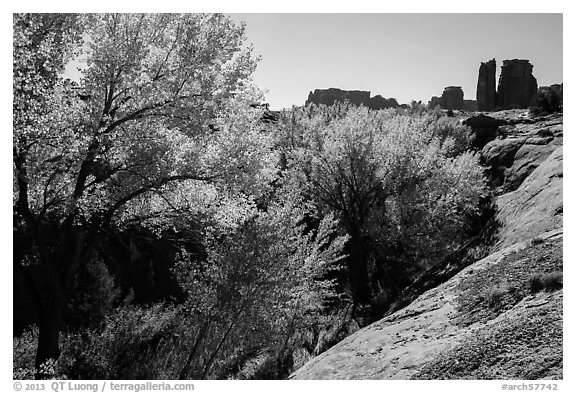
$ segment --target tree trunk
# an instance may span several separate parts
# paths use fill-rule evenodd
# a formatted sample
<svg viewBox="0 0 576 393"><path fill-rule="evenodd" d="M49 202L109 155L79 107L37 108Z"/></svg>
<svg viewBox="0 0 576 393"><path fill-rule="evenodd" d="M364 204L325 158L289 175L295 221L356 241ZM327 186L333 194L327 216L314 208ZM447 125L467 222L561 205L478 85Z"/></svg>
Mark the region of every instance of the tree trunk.
<svg viewBox="0 0 576 393"><path fill-rule="evenodd" d="M220 350L239 318L244 309L248 303L248 300L245 300L240 307L236 313L233 317L226 331L208 360L204 368L201 379L206 379L211 367L215 360Z"/></svg>
<svg viewBox="0 0 576 393"><path fill-rule="evenodd" d="M370 301L371 293L368 268L367 263L367 251L366 246L362 240L359 231L355 230L351 230L350 233L351 237L347 245L349 277L353 296L354 303L366 304Z"/></svg>
<svg viewBox="0 0 576 393"><path fill-rule="evenodd" d="M184 380L188 378L192 371L192 367L191 366L199 346L201 342L204 338L211 324L210 322L205 322L202 326L195 341L193 346L188 355L184 366L181 370L178 377L179 380Z"/></svg>
<svg viewBox="0 0 576 393"><path fill-rule="evenodd" d="M46 370L42 370L41 366L51 359L56 360L60 357L59 339L65 302L63 294L57 290L53 290L46 301L44 309L42 311L39 323L39 331L38 344L35 363L36 370L35 379L46 379L52 377Z"/></svg>
<svg viewBox="0 0 576 393"><path fill-rule="evenodd" d="M44 261L43 268L35 273L31 273L34 282L41 307L38 343L35 364L36 372L35 379L44 379L52 377L46 370L42 370L40 366L51 360L56 360L60 357L59 339L63 321L63 317L67 299L68 291L73 285L76 272L82 260L84 248L85 231L75 228L71 228L67 231L63 230L66 235L65 248L59 257L57 253ZM34 277L38 274L43 274L44 277Z"/></svg>

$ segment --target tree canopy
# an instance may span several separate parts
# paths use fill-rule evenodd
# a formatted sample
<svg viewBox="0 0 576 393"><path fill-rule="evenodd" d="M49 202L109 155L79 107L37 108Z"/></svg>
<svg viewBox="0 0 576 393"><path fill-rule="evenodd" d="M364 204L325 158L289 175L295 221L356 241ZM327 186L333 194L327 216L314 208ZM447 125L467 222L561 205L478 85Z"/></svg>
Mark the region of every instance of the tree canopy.
<svg viewBox="0 0 576 393"><path fill-rule="evenodd" d="M16 377L99 379L280 378L384 311L382 298L391 299L420 272L463 244L470 221L475 217L486 189L476 155L469 150L466 127L437 113L418 108L374 111L342 105L293 108L273 115L274 121L264 122L263 92L250 81L258 62L245 38L245 27L220 14L15 14L13 18L13 213L15 284L23 292L24 328L37 324L14 340ZM81 55L87 59L80 82L70 81L63 73L66 64Z"/></svg>

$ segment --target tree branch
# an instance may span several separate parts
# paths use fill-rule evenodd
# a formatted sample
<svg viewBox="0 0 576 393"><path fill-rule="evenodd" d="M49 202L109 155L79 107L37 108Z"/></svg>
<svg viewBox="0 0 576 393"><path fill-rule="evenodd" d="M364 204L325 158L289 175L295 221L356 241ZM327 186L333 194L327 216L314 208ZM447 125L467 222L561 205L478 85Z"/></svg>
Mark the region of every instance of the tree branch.
<svg viewBox="0 0 576 393"><path fill-rule="evenodd" d="M175 175L172 176L161 178L151 182L133 191L120 199L107 210L104 216L105 222L110 222L116 211L128 202L135 198L152 190L157 189L169 183L184 180L194 180L205 181L214 180L219 175L203 177L205 176L189 175Z"/></svg>
<svg viewBox="0 0 576 393"><path fill-rule="evenodd" d="M13 158L16 169L17 175L18 191L17 210L30 226L35 224L35 218L29 207L28 190L28 184L27 173L25 165L26 161L25 155L18 154L18 150L16 146L13 149Z"/></svg>

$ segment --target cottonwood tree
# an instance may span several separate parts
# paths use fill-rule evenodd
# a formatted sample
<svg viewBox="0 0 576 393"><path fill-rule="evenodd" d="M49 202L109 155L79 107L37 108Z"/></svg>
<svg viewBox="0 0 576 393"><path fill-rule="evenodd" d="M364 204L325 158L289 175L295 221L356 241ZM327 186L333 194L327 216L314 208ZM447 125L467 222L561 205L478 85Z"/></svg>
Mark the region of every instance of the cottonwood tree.
<svg viewBox="0 0 576 393"><path fill-rule="evenodd" d="M234 208L236 225L217 225L206 234L207 260L201 264L184 258L177 266L178 279L189 295L185 307L190 309L190 331L194 331L191 348L179 377L208 378L218 362L221 369L225 361L257 349L268 353L269 358L279 369L282 361L298 342L297 338L302 329L321 323L325 298L336 295L333 281L324 279L326 273L338 268L338 263L342 258L346 236L335 236L336 222L331 215L320 218L317 228L308 228L305 224L305 216L315 213L315 209L304 201L301 191L292 184L284 184L276 197L264 211L257 209L253 203L243 209ZM272 376L277 377L287 370L274 370ZM281 367L289 368L292 364Z"/></svg>
<svg viewBox="0 0 576 393"><path fill-rule="evenodd" d="M366 108L356 108L337 105L332 107L314 106L294 110L286 115L283 130L288 167L297 168L310 184L310 196L328 211L333 211L350 238L346 249L347 255L348 279L354 301L359 304L367 304L378 292L387 291L386 285L401 282L402 276L417 264L421 267L435 263L461 244L467 217L476 214L479 200L485 192L483 176L477 158L472 153L464 151L461 133L466 131L456 124L448 124L433 113L414 114L395 111L370 111Z"/></svg>
<svg viewBox="0 0 576 393"><path fill-rule="evenodd" d="M241 95L245 101L259 98L249 89L249 77L257 65L250 48L244 46L244 28L222 15L157 15L113 14L91 15L14 15L14 229L21 241L15 257L19 263L38 266L41 273L33 277L42 298L36 367L59 356L59 335L62 325L62 313L78 267L91 255L103 233L126 222L141 222L183 214L191 208L179 187L242 176L243 168L228 168L224 171L214 163L226 161L219 155L227 152L223 140L214 139L216 119L221 118L224 108ZM80 49L84 49L87 60L81 83L82 94L61 76L63 66Z"/></svg>

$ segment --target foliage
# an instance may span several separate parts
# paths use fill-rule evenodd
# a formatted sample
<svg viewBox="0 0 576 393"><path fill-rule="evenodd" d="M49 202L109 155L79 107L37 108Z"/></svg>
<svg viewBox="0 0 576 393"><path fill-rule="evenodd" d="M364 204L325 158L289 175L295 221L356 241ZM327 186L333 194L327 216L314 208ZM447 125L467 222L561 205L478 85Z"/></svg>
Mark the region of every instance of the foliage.
<svg viewBox="0 0 576 393"><path fill-rule="evenodd" d="M557 112L562 112L563 108L563 85L551 85L553 86L540 87L532 99L530 106L530 112L535 115L544 115Z"/></svg>
<svg viewBox="0 0 576 393"><path fill-rule="evenodd" d="M422 269L435 264L462 244L486 188L463 125L416 104L411 110L372 111L343 104L294 108L265 126L261 91L250 83L257 61L244 41L244 28L223 15L173 14L14 15L14 48L13 163L15 262L23 269L30 268L39 314L38 329L14 340L15 376L44 378L61 377L88 379L284 378L303 358L320 352L359 325L354 310L378 303L382 308ZM149 277L158 258L169 268L185 296L171 298L171 303L131 304L126 265L146 259ZM61 76L66 63L83 51L87 61L79 86ZM161 258L142 254L144 249L155 249Z"/></svg>
<svg viewBox="0 0 576 393"><path fill-rule="evenodd" d="M295 337L304 327L322 323L321 316L325 297L335 296L332 282L321 279L323 275L336 268L345 241L345 237L332 238L336 223L330 215L321 219L316 229L306 228L303 222L306 215L311 213L296 191L289 189L290 185L284 185L278 199L271 203L265 212L256 212L235 229L225 228L212 228L206 239L208 258L202 264L183 259L177 267L177 276L188 293L187 307L198 330L195 359L191 356L186 374L198 377L207 377L213 364L224 360L245 348L265 348L280 359L288 349Z"/></svg>
<svg viewBox="0 0 576 393"><path fill-rule="evenodd" d="M563 286L563 275L562 271L555 271L542 276L542 282L545 290L550 291L560 290Z"/></svg>
<svg viewBox="0 0 576 393"><path fill-rule="evenodd" d="M206 142L204 137L208 130L208 120L214 118L254 69L254 62L250 56L250 48L241 51L243 28L233 26L231 21L220 15L105 15L84 16L82 22L87 24L88 67L84 72L83 87L90 97L87 101L74 100L70 86L63 82L55 85L44 105L46 115L27 128L15 124L14 135L17 142L25 138L25 143L16 143L17 158L26 159L21 165L26 174L31 214L42 216L52 213L62 217L73 214L80 220L89 222L94 215L101 214L109 220L128 203L142 200L146 195L171 183L188 179L203 180L222 176L211 167L201 164L207 159L202 156ZM39 111L26 108L25 113L37 115Z"/></svg>
<svg viewBox="0 0 576 393"><path fill-rule="evenodd" d="M223 170L212 163L226 161L221 155L230 152L221 146L237 141L213 138L210 126L227 116L233 101L244 102L258 98L258 92L249 86L249 78L256 64L249 47L243 47L244 29L222 15L171 14L149 15L122 14L82 15L37 14L14 16L14 194L15 230L18 236L28 240L16 263L33 263L42 267L48 283L36 283L59 295L41 300L44 318L39 324L40 333L37 367L47 359L59 357L57 341L66 294L72 286L79 266L94 256L103 232L112 232L126 224L172 227L195 218L196 207L180 196L186 192L179 185L187 182L216 183L216 179L226 181L243 172L242 168ZM63 80L60 73L67 60L83 46L86 50L87 64L81 83L84 91L81 100L71 82ZM266 162L249 174L258 174ZM216 155L210 146L220 147Z"/></svg>
<svg viewBox="0 0 576 393"><path fill-rule="evenodd" d="M311 106L284 114L283 140L288 167L304 174L303 182L310 182L309 193L322 210L334 212L345 230L351 237L348 264L353 295L362 302L381 288L385 288L418 265L429 266L439 261L442 256L456 249L462 242L468 218L478 214L478 203L485 191L483 176L475 155L467 150L467 134L463 126L453 120L446 120L435 113L392 111L378 111L336 105L330 108Z"/></svg>
<svg viewBox="0 0 576 393"><path fill-rule="evenodd" d="M13 342L13 378L22 380L27 379L34 379L34 364L35 360L34 356L37 343L38 329L34 326L18 337L14 337Z"/></svg>
<svg viewBox="0 0 576 393"><path fill-rule="evenodd" d="M186 332L179 322L182 317L176 308L162 304L158 304L152 307L145 308L130 306L123 306L108 314L102 329L86 329L80 332L69 332L62 335L62 354L57 362L51 360L42 366L50 368L50 375L59 379L108 379L112 378L131 379L173 379L186 352ZM38 329L35 328L19 337L14 339L14 379L32 379L35 373L33 356L38 337Z"/></svg>
<svg viewBox="0 0 576 393"><path fill-rule="evenodd" d="M62 361L67 359L69 363L62 367L71 379L175 379L175 373L186 349L186 334L179 322L182 316L176 308L163 304L158 304L148 308L125 306L108 315L104 330L89 330L82 334L70 334L65 339Z"/></svg>
<svg viewBox="0 0 576 393"><path fill-rule="evenodd" d="M550 273L542 274L536 274L530 277L528 281L530 290L532 292L538 292L543 290L550 291L560 290L563 286L563 275L562 271L555 271Z"/></svg>
<svg viewBox="0 0 576 393"><path fill-rule="evenodd" d="M113 308L120 295L120 290L114 281L114 278L102 260L95 258L91 258L84 265L80 267L76 277L74 285L71 289L71 293L67 308L67 315L65 316L67 323L73 326L83 326L93 328L99 326L103 321L106 316Z"/></svg>

